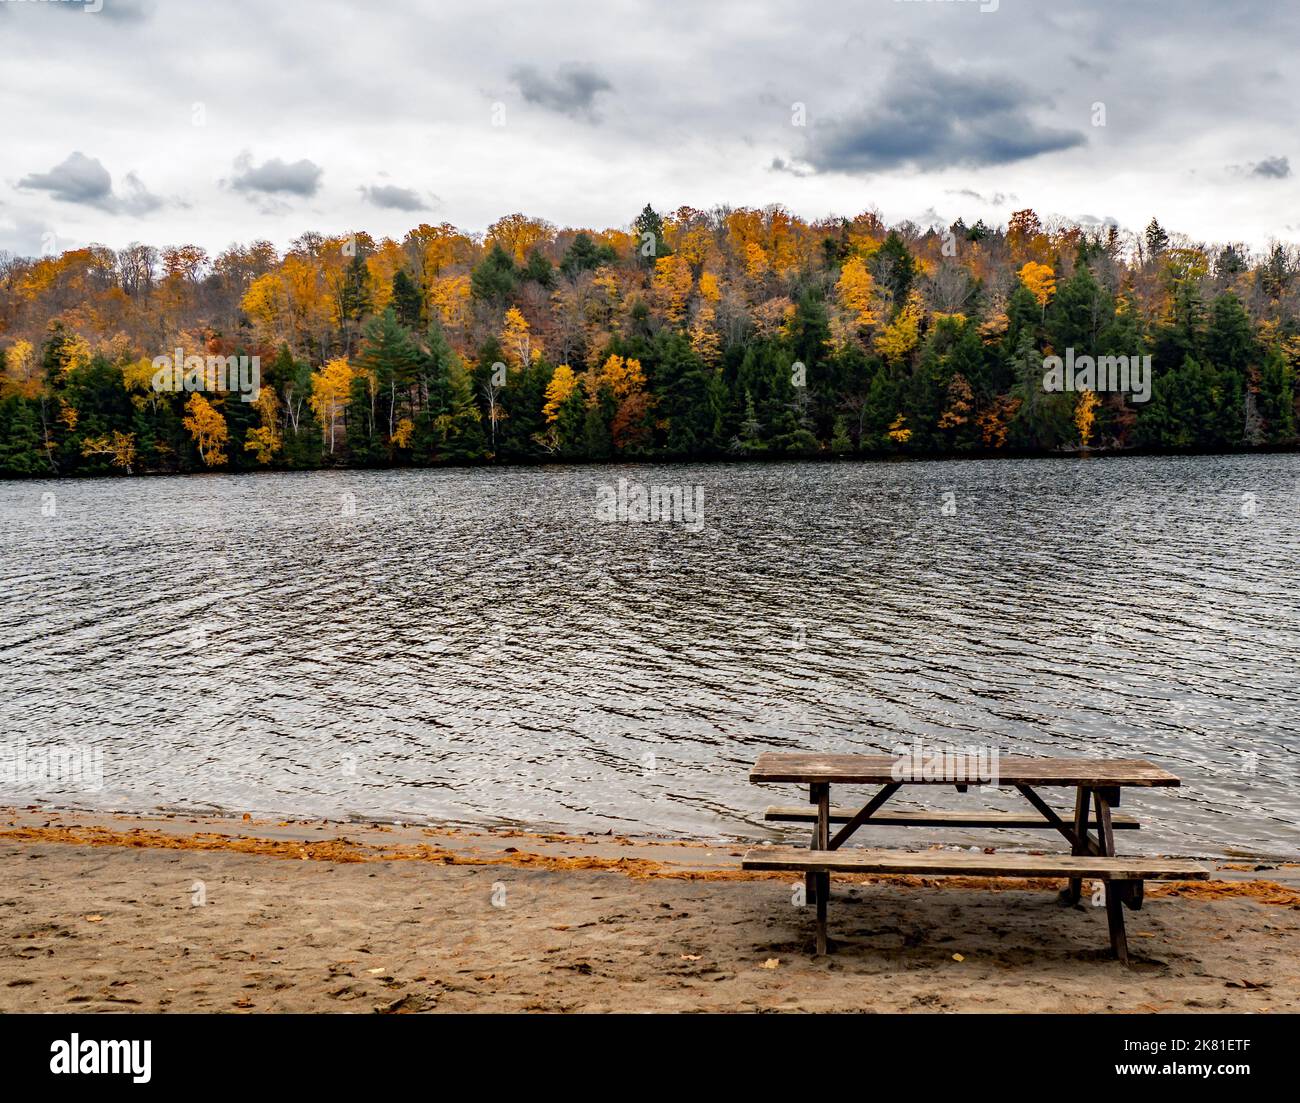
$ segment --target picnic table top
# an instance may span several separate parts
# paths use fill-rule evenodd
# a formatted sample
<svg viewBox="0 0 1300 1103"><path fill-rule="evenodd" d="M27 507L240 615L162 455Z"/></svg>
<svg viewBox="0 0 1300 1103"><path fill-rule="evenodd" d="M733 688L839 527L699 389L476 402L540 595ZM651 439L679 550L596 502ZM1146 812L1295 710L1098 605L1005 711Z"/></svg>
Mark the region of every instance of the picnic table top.
<svg viewBox="0 0 1300 1103"><path fill-rule="evenodd" d="M1145 760L1041 757L1000 755L997 761L997 784L1002 785L1114 787L1119 786L1179 786L1180 778L1164 769ZM954 778L894 777L899 757L888 755L764 752L760 754L750 774L750 782L757 783L773 782L889 784L900 780L909 784L954 784ZM978 779L971 778L969 784L979 784Z"/></svg>

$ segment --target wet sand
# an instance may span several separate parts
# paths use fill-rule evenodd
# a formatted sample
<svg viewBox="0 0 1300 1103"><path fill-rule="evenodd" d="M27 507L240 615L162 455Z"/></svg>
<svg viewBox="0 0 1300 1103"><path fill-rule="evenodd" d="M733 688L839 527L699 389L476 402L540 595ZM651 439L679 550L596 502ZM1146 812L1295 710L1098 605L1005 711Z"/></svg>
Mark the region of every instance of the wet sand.
<svg viewBox="0 0 1300 1103"><path fill-rule="evenodd" d="M830 913L832 955L812 955L813 909L796 907L789 876L740 872L743 845L333 823L96 815L0 809L0 1011L380 1012L581 1011L1298 1011L1300 1003L1300 866L1217 863L1213 882L1149 886L1143 911L1126 913L1133 967L1110 960L1104 907L1062 907L1051 882L835 877Z"/></svg>

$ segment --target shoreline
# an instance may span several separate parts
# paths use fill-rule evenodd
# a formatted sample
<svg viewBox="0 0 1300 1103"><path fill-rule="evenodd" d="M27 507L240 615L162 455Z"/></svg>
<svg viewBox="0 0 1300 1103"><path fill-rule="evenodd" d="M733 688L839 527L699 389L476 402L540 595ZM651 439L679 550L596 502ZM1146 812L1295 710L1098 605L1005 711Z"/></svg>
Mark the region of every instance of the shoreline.
<svg viewBox="0 0 1300 1103"><path fill-rule="evenodd" d="M1145 908L1129 917L1135 965L1127 970L1107 957L1104 908L1063 908L1055 899L1058 882L992 881L982 878L834 877L831 956L816 959L811 952L812 910L792 906L788 874L740 871L742 844L535 831L188 816L69 813L30 806L0 809L0 1010L357 1011L553 1011L822 1010L1021 1011L1300 1010L1300 975L1285 972L1300 935L1300 863L1219 862L1211 881L1149 885Z"/></svg>
<svg viewBox="0 0 1300 1103"><path fill-rule="evenodd" d="M999 460L1062 460L1132 458L1211 458L1256 455L1300 455L1300 443L1292 441L1199 450L1151 447L1073 447L1042 451L1005 449L923 453L857 452L842 454L765 454L760 457L731 454L688 456L622 456L617 459L556 458L545 456L462 462L458 461L377 465L361 463L304 467L237 467L232 469L148 470L125 472L108 469L67 474L45 471L33 474L0 474L0 481L18 484L42 481L63 482L127 479L187 478L193 476L231 476L404 471L423 472L489 470L534 470L552 468L638 468L658 466L745 466L813 464L878 464L939 463Z"/></svg>
<svg viewBox="0 0 1300 1103"><path fill-rule="evenodd" d="M415 819L393 814L341 818L261 810L235 811L225 807L165 805L146 810L131 808L99 808L47 803L27 804L0 796L0 823L15 815L50 816L98 824L116 821L172 823L176 822L238 825L328 827L341 831L354 831L368 827L437 834L561 838L585 843L613 836L646 844L734 848L786 841L802 844L807 831L800 827L767 825L769 834L720 833L715 835L674 834L656 831L583 830L553 822L481 822L439 819ZM1028 853L1054 849L1056 836L1050 832L983 830L972 828L921 828L875 827L878 844L894 849L915 850L944 846L967 849L975 845L994 845L999 852ZM1290 864L1293 854L1227 847L1214 851L1164 847L1153 850L1132 844L1144 841L1145 831L1126 833L1127 853L1155 855L1214 863L1252 863L1268 867ZM861 836L854 845L868 845Z"/></svg>

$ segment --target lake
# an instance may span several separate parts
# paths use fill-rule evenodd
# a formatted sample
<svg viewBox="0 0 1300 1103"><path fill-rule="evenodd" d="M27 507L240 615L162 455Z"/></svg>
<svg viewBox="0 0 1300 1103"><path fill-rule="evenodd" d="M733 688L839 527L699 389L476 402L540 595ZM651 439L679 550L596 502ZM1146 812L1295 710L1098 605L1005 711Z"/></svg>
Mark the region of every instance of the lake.
<svg viewBox="0 0 1300 1103"><path fill-rule="evenodd" d="M708 838L768 838L762 807L804 798L793 786L759 790L745 776L760 749L887 751L903 743L997 746L1001 753L1147 757L1179 773L1185 787L1124 800L1149 825L1120 849L1296 857L1300 782L1300 455L830 464L723 464L305 473L0 483L0 801L95 809L172 810L535 826ZM1027 808L1013 792L932 795L942 807ZM680 487L682 494L649 495L667 519L635 524L639 488Z"/></svg>

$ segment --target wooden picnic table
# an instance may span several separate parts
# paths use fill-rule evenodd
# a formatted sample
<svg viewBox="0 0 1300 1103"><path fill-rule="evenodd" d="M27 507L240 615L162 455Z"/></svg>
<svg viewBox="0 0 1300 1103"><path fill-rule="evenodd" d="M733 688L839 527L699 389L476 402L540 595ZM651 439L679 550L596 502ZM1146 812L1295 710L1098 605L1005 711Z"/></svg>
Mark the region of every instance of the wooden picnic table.
<svg viewBox="0 0 1300 1103"><path fill-rule="evenodd" d="M1064 897L1071 905L1080 899L1083 877L1107 881L1106 904L1112 945L1121 961L1128 961L1121 905L1141 907L1144 879L1205 878L1209 872L1194 863L1178 860L1117 859L1113 831L1140 827L1135 819L1114 814L1124 788L1174 787L1181 784L1179 777L1148 761L1133 759L1045 758L1021 756L998 756L995 785L1017 789L1038 815L993 812L880 812L881 807L905 784L956 786L959 791L984 783L976 777L954 780L954 776L914 776L905 769L900 780L899 755L881 755L765 752L759 756L749 776L753 783L793 783L809 785L809 808L769 807L767 820L813 823L809 848L758 847L746 854L742 865L749 869L804 869L807 898L817 906L817 953L826 953L826 912L831 871L947 873L1018 877L1061 876L1069 880ZM923 826L1056 829L1070 845L1070 857L1043 855L991 856L982 854L952 857L939 861L898 851L878 850L832 855L856 832L866 825ZM832 808L831 784L880 785L880 789L859 807ZM1074 813L1063 817L1036 790L1051 787L1075 789ZM831 823L844 825L832 836Z"/></svg>

